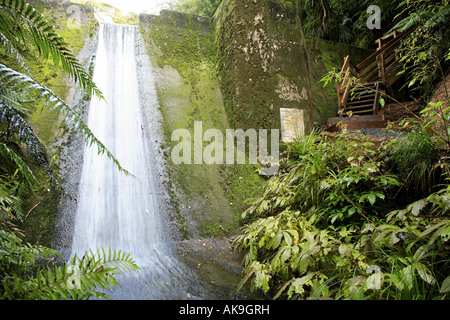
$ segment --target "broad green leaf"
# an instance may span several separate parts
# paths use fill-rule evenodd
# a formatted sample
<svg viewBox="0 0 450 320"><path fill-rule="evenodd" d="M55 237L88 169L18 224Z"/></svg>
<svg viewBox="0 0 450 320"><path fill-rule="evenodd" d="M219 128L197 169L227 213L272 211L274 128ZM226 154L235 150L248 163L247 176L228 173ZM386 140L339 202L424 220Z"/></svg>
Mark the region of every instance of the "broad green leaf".
<svg viewBox="0 0 450 320"><path fill-rule="evenodd" d="M374 205L376 201L376 195L374 194L369 194L367 198L371 204L372 205Z"/></svg>
<svg viewBox="0 0 450 320"><path fill-rule="evenodd" d="M377 290L381 289L384 279L384 275L381 271L380 267L376 265L373 265L368 268L367 268L366 272L370 274L373 273L370 277L367 278L366 282L366 286L368 289L372 289Z"/></svg>
<svg viewBox="0 0 450 320"><path fill-rule="evenodd" d="M411 206L410 205L411 211L411 213L415 216L417 216L420 212L427 204L428 203L427 199L423 199L416 202Z"/></svg>
<svg viewBox="0 0 450 320"><path fill-rule="evenodd" d="M446 293L450 292L450 276L448 276L443 282L441 286L440 293Z"/></svg>
<svg viewBox="0 0 450 320"><path fill-rule="evenodd" d="M355 207L351 207L347 212L347 214L349 217L353 215L356 211L356 208Z"/></svg>
<svg viewBox="0 0 450 320"><path fill-rule="evenodd" d="M380 290L382 286L384 279L384 274L380 272L378 273L376 273L368 277L366 281L366 287L369 289Z"/></svg>
<svg viewBox="0 0 450 320"><path fill-rule="evenodd" d="M308 255L302 255L302 257L300 259L298 268L300 273L306 272L307 269L311 261L313 261L313 259Z"/></svg>
<svg viewBox="0 0 450 320"><path fill-rule="evenodd" d="M292 291L294 291L296 293L300 293L300 294L304 292L304 290L303 286L312 279L315 275L315 273L308 273L308 274L302 277L297 279L294 281L293 282L289 289L290 296L292 295Z"/></svg>
<svg viewBox="0 0 450 320"><path fill-rule="evenodd" d="M284 239L285 241L287 246L291 246L293 242L291 235L286 231L284 232L283 233Z"/></svg>
<svg viewBox="0 0 450 320"><path fill-rule="evenodd" d="M408 265L407 267L403 268L401 272L400 271L400 276L399 278L402 283L410 290L413 288L413 281L414 277L415 269L413 265Z"/></svg>
<svg viewBox="0 0 450 320"><path fill-rule="evenodd" d="M420 277L426 282L431 285L432 285L435 283L435 279L432 275L429 269L423 264L419 262L420 263L416 263L415 266Z"/></svg>
<svg viewBox="0 0 450 320"><path fill-rule="evenodd" d="M344 257L351 256L352 250L349 246L345 244L341 244L339 247L339 252L342 257Z"/></svg>

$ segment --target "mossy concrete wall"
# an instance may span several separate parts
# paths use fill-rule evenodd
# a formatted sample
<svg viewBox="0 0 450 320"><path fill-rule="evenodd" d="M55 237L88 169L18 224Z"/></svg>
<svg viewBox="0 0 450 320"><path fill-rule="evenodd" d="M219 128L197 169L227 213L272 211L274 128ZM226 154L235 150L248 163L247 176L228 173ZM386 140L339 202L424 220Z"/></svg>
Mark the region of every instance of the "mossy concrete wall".
<svg viewBox="0 0 450 320"><path fill-rule="evenodd" d="M215 32L215 42L218 49L217 66L226 110L232 126L245 129L250 128L280 129L280 108L307 109L307 90L305 72L305 61L302 49L297 1L265 0L224 0L214 16L213 25ZM312 84L314 112L314 121L321 122L333 116L337 110L337 89L331 85L324 89L320 80L329 70L341 68L346 55L350 54L355 62L359 62L372 52L365 50L319 39L307 38L306 48L308 52Z"/></svg>
<svg viewBox="0 0 450 320"><path fill-rule="evenodd" d="M211 19L164 10L159 16L140 14L141 30L153 64L159 103L163 121L162 125L167 149L165 153L168 172L170 176L172 205L177 213L179 225L185 238L192 238L222 236L235 232L239 226L240 215L245 208L244 199L254 196L257 189L264 181L255 171L254 167L249 165L189 164L174 165L171 158L171 150L179 141L171 141L172 133L177 129L187 129L194 138L194 122L201 121L203 132L213 128L224 132L230 126L225 110L219 82L216 73L216 52L214 44L214 34L211 29Z"/></svg>

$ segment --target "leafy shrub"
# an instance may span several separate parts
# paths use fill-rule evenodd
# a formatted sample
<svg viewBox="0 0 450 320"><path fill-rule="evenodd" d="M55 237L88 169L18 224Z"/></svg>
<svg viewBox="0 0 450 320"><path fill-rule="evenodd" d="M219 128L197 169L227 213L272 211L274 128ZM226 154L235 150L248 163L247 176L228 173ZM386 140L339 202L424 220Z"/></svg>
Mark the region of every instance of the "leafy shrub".
<svg viewBox="0 0 450 320"><path fill-rule="evenodd" d="M282 172L268 181L263 196L255 200L252 205L243 215L252 219L233 243L233 247L246 252L241 286L249 280L253 289L261 289L275 298L292 299L426 299L443 297L448 291L448 249L449 225L448 214L450 189L446 189L412 204L401 210L392 211L390 195L400 186L394 176L383 173L383 159L374 146L364 141L351 141L344 135L332 140L324 135L311 135L291 145L291 153Z"/></svg>
<svg viewBox="0 0 450 320"><path fill-rule="evenodd" d="M244 216L256 214L274 213L289 208L316 215L323 225L338 223L345 228L354 228L362 221L368 221L363 212L368 211L374 216L384 206L384 202L388 200L384 192L399 184L393 176L381 173L381 160L377 159L374 145L369 142L352 140L344 135L334 138L313 134L289 146L291 150L290 160L284 172L268 182L263 197L255 201L251 207L245 212ZM271 211L266 211L270 207Z"/></svg>

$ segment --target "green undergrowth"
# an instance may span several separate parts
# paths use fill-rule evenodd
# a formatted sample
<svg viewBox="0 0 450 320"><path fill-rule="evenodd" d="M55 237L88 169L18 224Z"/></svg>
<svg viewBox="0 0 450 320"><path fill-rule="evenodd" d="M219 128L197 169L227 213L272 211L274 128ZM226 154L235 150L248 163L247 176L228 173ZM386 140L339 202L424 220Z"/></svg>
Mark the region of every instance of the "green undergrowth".
<svg viewBox="0 0 450 320"><path fill-rule="evenodd" d="M249 281L253 289L261 289L276 299L348 299L355 300L368 299L417 300L447 299L450 290L449 259L450 222L449 217L449 183L441 183L430 193L417 194L411 186L425 178L430 185L434 179L433 174L422 168L409 168L405 158L417 158L416 150L424 156L431 151L422 149L417 143L408 147L409 155L399 159L394 156L404 148L403 138L379 145L344 133L336 137L319 134L312 134L289 144L290 153L282 162L280 174L272 178L264 188L263 195L252 200L251 205L242 215L246 220L245 232L236 238L232 245L245 253L245 266L241 285ZM448 177L448 163L439 158L429 166L440 165L444 179ZM438 142L430 148L445 153Z"/></svg>
<svg viewBox="0 0 450 320"><path fill-rule="evenodd" d="M53 236L56 213L57 212L60 199L60 190L56 188L54 184L49 180L46 172L39 168L35 168L36 183L26 191L26 194L22 196L26 199L24 205L27 214L23 221L18 224L21 229L24 230L26 240L31 243L45 246L46 247L53 248Z"/></svg>

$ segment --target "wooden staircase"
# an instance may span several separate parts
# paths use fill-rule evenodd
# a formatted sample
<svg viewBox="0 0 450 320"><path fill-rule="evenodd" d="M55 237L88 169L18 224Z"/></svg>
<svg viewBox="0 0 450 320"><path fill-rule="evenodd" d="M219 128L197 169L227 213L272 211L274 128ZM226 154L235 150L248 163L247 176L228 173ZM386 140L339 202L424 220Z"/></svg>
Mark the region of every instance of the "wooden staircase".
<svg viewBox="0 0 450 320"><path fill-rule="evenodd" d="M380 95L380 82L374 82L366 84L364 87L358 87L352 88L352 95L348 97L347 101L344 105L344 110L346 114L358 115L376 115L378 110L378 103Z"/></svg>
<svg viewBox="0 0 450 320"><path fill-rule="evenodd" d="M339 122L355 127L361 128L372 120L377 122L382 125L379 114L380 98L384 95L385 90L389 88L403 76L399 72L403 70L403 65L399 59L397 52L401 42L418 27L413 27L403 32L395 31L377 40L378 48L373 54L357 65L352 61L350 56L345 57L343 67L339 75L340 80L337 84L338 99L339 109L337 118L330 119L330 125L334 125ZM360 117L364 123L358 124L358 121L354 119L351 120L347 119L355 116Z"/></svg>

